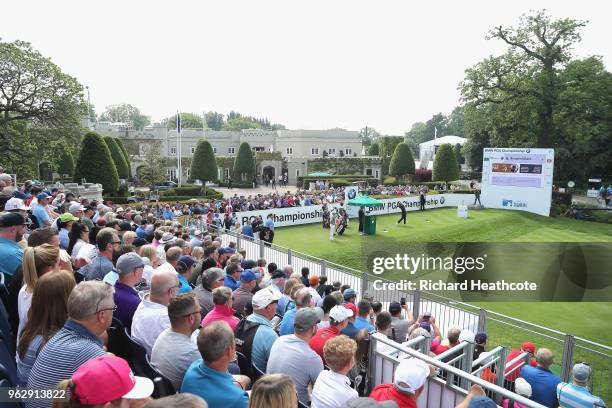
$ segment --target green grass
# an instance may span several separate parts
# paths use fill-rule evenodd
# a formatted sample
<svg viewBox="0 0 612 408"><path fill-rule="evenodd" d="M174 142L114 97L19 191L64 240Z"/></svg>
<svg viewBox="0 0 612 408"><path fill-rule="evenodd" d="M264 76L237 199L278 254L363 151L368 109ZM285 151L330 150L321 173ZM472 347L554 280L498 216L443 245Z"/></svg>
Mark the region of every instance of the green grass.
<svg viewBox="0 0 612 408"><path fill-rule="evenodd" d="M409 212L407 225L395 225L399 215L380 216L377 220L377 236L360 236L356 231L356 222L352 221L351 227L343 237L337 237L332 243L328 239L328 230L322 230L320 223L286 228L276 229L275 244L356 269L361 270L364 262L363 252L382 247L408 246L412 243L496 242L612 242L612 225L608 224L579 221L566 218L549 218L518 211L498 210L471 211L468 219L457 219L455 209L448 208L419 212ZM612 302L483 302L476 305L487 309L605 344L612 345L612 332L609 318L612 314ZM400 275L392 273L384 276L395 281Z"/></svg>

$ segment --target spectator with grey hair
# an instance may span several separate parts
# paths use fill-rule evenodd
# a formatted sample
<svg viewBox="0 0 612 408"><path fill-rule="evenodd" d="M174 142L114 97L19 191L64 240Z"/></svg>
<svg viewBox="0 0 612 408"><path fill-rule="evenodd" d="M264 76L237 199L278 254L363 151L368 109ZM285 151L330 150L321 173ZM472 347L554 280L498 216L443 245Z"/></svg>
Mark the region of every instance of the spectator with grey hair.
<svg viewBox="0 0 612 408"><path fill-rule="evenodd" d="M100 338L112 323L113 312L116 308L113 298L114 288L101 282L82 282L73 289L68 299L67 307L68 311L68 319L64 325L46 344L39 354L30 373L26 388L54 389L60 381L71 377L82 364L91 359L106 354L103 348L103 342ZM36 400L26 403L27 408L46 407L50 405L50 400Z"/></svg>
<svg viewBox="0 0 612 408"><path fill-rule="evenodd" d="M182 249L177 246L173 246L168 249L165 253L165 262L157 268L156 267L156 272L160 271L172 271L176 273L176 267L179 260L183 253Z"/></svg>
<svg viewBox="0 0 612 408"><path fill-rule="evenodd" d="M202 279L200 285L194 289L194 293L195 293L202 310L201 313L203 318L210 312L213 310L214 306L212 291L217 288L223 286L224 280L224 273L222 269L216 267L212 267L205 270L201 275Z"/></svg>
<svg viewBox="0 0 612 408"><path fill-rule="evenodd" d="M296 313L299 309L308 308L313 307L312 300L312 295L307 287L303 287L295 293L295 303L296 307L287 311L284 315L280 326L279 335L281 336L288 335L294 333L294 320Z"/></svg>
<svg viewBox="0 0 612 408"><path fill-rule="evenodd" d="M176 272L168 271L156 272L153 275L151 282L151 289L149 293L144 296L142 301L138 306L132 320L131 334L133 338L145 348L149 356L156 339L163 331L171 326L170 324L167 307L171 299L177 296L180 285L178 280L178 276Z"/></svg>
<svg viewBox="0 0 612 408"><path fill-rule="evenodd" d="M248 408L248 395L239 383L228 372L229 363L236 359L236 350L234 334L226 322L216 321L205 327L200 332L197 339L198 349L202 357L191 365L185 374L181 388L181 393L189 393L197 395L203 398L213 407Z"/></svg>
<svg viewBox="0 0 612 408"><path fill-rule="evenodd" d="M533 367L528 365L523 366L520 372L520 377L524 378L532 387L532 395L531 400L550 408L558 407L557 392L557 386L563 381L549 370L554 361L553 353L549 349L543 348L539 348L536 353L536 360L537 366Z"/></svg>
<svg viewBox="0 0 612 408"><path fill-rule="evenodd" d="M103 228L97 233L96 238L97 253L91 260L90 264L86 265L79 269L79 273L83 275L86 280L102 280L107 273L113 270L114 266L112 261L114 251L119 249L121 242L116 230L112 228Z"/></svg>

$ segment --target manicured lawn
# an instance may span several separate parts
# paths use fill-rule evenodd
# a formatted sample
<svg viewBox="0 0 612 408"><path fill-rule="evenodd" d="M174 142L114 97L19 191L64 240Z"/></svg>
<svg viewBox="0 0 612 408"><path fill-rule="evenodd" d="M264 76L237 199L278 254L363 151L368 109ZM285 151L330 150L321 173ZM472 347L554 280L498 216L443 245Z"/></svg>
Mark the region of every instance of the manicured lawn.
<svg viewBox="0 0 612 408"><path fill-rule="evenodd" d="M523 212L500 210L471 211L468 219L457 218L455 209L447 208L422 212L409 212L407 225L395 225L399 215L392 215L377 217L377 236L360 236L357 232L357 224L353 222L345 235L330 242L328 238L329 230L323 230L320 224L314 224L276 229L275 244L363 271L364 252L387 248L392 252L399 248L414 246L418 243L430 243L428 247L445 246L437 243L479 242L612 242L612 224L578 221L565 218L549 218ZM612 333L610 321L612 314L612 302L601 303L583 302L488 302L477 304L484 308L608 345L612 344ZM384 277L395 280L400 279L400 275L392 273ZM516 254L518 260L523 254Z"/></svg>

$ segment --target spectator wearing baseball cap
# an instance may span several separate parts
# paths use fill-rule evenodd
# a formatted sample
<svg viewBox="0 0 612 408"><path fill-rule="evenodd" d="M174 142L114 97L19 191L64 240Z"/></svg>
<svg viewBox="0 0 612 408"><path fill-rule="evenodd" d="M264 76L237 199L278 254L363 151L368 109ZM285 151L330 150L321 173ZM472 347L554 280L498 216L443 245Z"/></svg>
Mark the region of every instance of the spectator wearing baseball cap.
<svg viewBox="0 0 612 408"><path fill-rule="evenodd" d="M572 370L573 383L561 383L557 385L557 396L560 407L577 407L584 408L598 406L607 406L601 398L591 394L588 388L588 384L592 374L592 368L586 363L583 362L575 364Z"/></svg>
<svg viewBox="0 0 612 408"><path fill-rule="evenodd" d="M47 207L50 196L43 192L36 196L37 202L35 206L33 207L32 212L33 216L35 217L39 227L51 226L52 222L48 212Z"/></svg>
<svg viewBox="0 0 612 408"><path fill-rule="evenodd" d="M80 219L68 212L61 214L57 221L57 228L59 232L60 246L61 249L67 250L69 245L70 238L69 237L69 233L71 229L74 222Z"/></svg>
<svg viewBox="0 0 612 408"><path fill-rule="evenodd" d="M21 214L13 212L0 214L0 272L5 276L5 284L7 284L20 267L22 263L23 255L23 248L17 243L22 240L25 232L25 219Z"/></svg>
<svg viewBox="0 0 612 408"><path fill-rule="evenodd" d="M203 234L201 230L195 230L194 232L194 236L190 241L191 246L194 248L203 246L203 243L202 238Z"/></svg>
<svg viewBox="0 0 612 408"><path fill-rule="evenodd" d="M54 403L54 406L65 407L72 407L75 400L82 406L92 406L103 405L111 403L115 404L119 400L146 400L139 402L141 406L150 399L154 389L154 383L148 378L135 376L125 360L111 354L107 354L89 360L79 367L69 380L64 380L58 385L57 389L67 391L71 401Z"/></svg>
<svg viewBox="0 0 612 408"><path fill-rule="evenodd" d="M532 389L530 384L523 378L520 377L515 380L514 385L514 392L517 394L526 398L530 398L532 394ZM504 399L502 403L503 408L509 408L510 404L510 399ZM526 406L514 401L512 406L515 408L526 408Z"/></svg>
<svg viewBox="0 0 612 408"><path fill-rule="evenodd" d="M85 207L80 203L76 201L72 201L74 202L71 202L68 208L68 212L79 219L83 217L85 209Z"/></svg>
<svg viewBox="0 0 612 408"><path fill-rule="evenodd" d="M348 318L347 322L347 326L341 330L341 334L346 335L351 338L355 340L359 331L359 329L355 327L354 323L358 314L358 310L357 306L353 303L349 302L344 304L344 307L351 310L352 316Z"/></svg>
<svg viewBox="0 0 612 408"><path fill-rule="evenodd" d="M246 318L246 321L258 325L251 348L251 356L249 356L253 364L261 370L265 371L270 353L272 347L278 336L272 325L271 320L275 315L278 302L280 295L269 287L267 287L254 294L252 299L253 313Z"/></svg>
<svg viewBox="0 0 612 408"><path fill-rule="evenodd" d="M340 335L331 339L325 343L323 350L325 360L330 369L322 371L319 375L312 390L312 407L341 407L347 402L358 397L358 392L350 386L350 380L347 375L355 363L355 354L357 349L357 345L355 341L344 335ZM345 310L350 310L339 307Z"/></svg>
<svg viewBox="0 0 612 408"><path fill-rule="evenodd" d="M418 399L431 372L430 367L424 362L415 358L408 358L400 361L395 371L394 380L393 384L380 384L371 391L370 398L379 401L394 401L398 404L399 408L416 408Z"/></svg>
<svg viewBox="0 0 612 408"><path fill-rule="evenodd" d="M348 288L344 290L343 294L344 302L347 303L351 303L355 304L357 295L358 294L355 290L351 288Z"/></svg>
<svg viewBox="0 0 612 408"><path fill-rule="evenodd" d="M402 314L405 307L399 302L391 302L389 306L388 310L392 317L392 330L394 334L394 340L402 344L406 340L411 324L412 317L409 312L409 318L405 319Z"/></svg>
<svg viewBox="0 0 612 408"><path fill-rule="evenodd" d="M563 381L549 370L554 361L554 357L552 352L545 348L539 348L536 354L536 367L528 366L523 366L520 372L520 376L526 380L532 386L532 400L540 404L550 408L554 408L558 405L557 394L557 386Z"/></svg>
<svg viewBox="0 0 612 408"><path fill-rule="evenodd" d="M474 339L474 345L473 360L479 359L478 358L482 352L485 352L485 348L487 340L487 336L485 332L479 332L475 334Z"/></svg>
<svg viewBox="0 0 612 408"><path fill-rule="evenodd" d="M116 266L116 271L118 275L118 279L114 284L115 289L114 298L117 309L114 316L122 322L125 328L129 331L131 330L132 320L135 312L142 300L137 291L134 287L140 282L144 271L144 263L141 257L135 253L131 252L120 256L117 261Z"/></svg>
<svg viewBox="0 0 612 408"><path fill-rule="evenodd" d="M337 305L332 308L329 313L329 326L318 331L309 343L310 347L320 356L324 358L323 348L326 342L340 335L340 333L348 324L348 319L353 316L352 310L340 305Z"/></svg>
<svg viewBox="0 0 612 408"><path fill-rule="evenodd" d="M245 269L240 275L240 285L233 293L234 300L233 305L234 310L241 316L245 316L245 305L251 303L253 295L252 291L255 287L260 276L260 274L251 269Z"/></svg>
<svg viewBox="0 0 612 408"><path fill-rule="evenodd" d="M313 308L300 308L295 314L293 321L294 330L293 334L282 336L275 342L271 349L266 371L269 374L285 374L291 377L296 386L299 401L306 404L310 403L310 398L308 390L309 386L313 385L324 367L321 357L312 350L308 344L317 331L318 316Z"/></svg>
<svg viewBox="0 0 612 408"><path fill-rule="evenodd" d="M520 376L520 369L514 369L521 364L521 361L518 361L512 365L508 364L522 354L528 353L527 360L532 367L536 367L535 359L531 358L535 355L535 347L534 343L530 342L524 342L519 350L513 349L508 355L506 361L505 380L512 383Z"/></svg>
<svg viewBox="0 0 612 408"><path fill-rule="evenodd" d="M180 288L179 289L179 294L187 293L193 290L188 281L188 280L192 273L195 264L195 260L190 256L183 255L179 259L176 265L176 270L179 275Z"/></svg>
<svg viewBox="0 0 612 408"><path fill-rule="evenodd" d="M25 205L23 200L18 198L12 197L5 203L4 207L4 211L9 212L17 212L23 216L25 219L27 215L27 212L30 208Z"/></svg>

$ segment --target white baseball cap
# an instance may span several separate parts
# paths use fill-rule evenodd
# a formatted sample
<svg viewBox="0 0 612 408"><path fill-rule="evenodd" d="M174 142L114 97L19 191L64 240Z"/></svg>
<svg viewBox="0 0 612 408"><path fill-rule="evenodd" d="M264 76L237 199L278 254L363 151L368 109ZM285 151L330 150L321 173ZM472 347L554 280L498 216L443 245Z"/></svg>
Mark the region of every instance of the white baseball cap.
<svg viewBox="0 0 612 408"><path fill-rule="evenodd" d="M395 377L394 384L397 389L405 393L412 394L414 395L418 389L424 385L430 373L430 370L427 364L421 360L414 358L409 358L401 361L397 367L395 373Z"/></svg>
<svg viewBox="0 0 612 408"><path fill-rule="evenodd" d="M459 341L461 342L465 342L474 343L475 337L474 333L468 330L463 330L460 332Z"/></svg>
<svg viewBox="0 0 612 408"><path fill-rule="evenodd" d="M529 398L532 396L532 388L530 384L523 378L522 377L518 377L515 381L515 392L520 395Z"/></svg>
<svg viewBox="0 0 612 408"><path fill-rule="evenodd" d="M4 209L5 211L24 210L29 210L29 207L25 206L24 202L20 199L15 197L11 197L5 204Z"/></svg>
<svg viewBox="0 0 612 408"><path fill-rule="evenodd" d="M73 213L73 212L84 211L85 209L79 202L73 201L70 205L68 209L68 212Z"/></svg>
<svg viewBox="0 0 612 408"><path fill-rule="evenodd" d="M336 305L331 309L328 316L336 322L342 322L347 319L353 316L353 311L350 309L345 308L345 307L340 305Z"/></svg>
<svg viewBox="0 0 612 408"><path fill-rule="evenodd" d="M275 291L272 288L268 287L258 291L253 295L252 302L253 308L257 310L265 308L273 302L279 300L281 296L280 293Z"/></svg>

